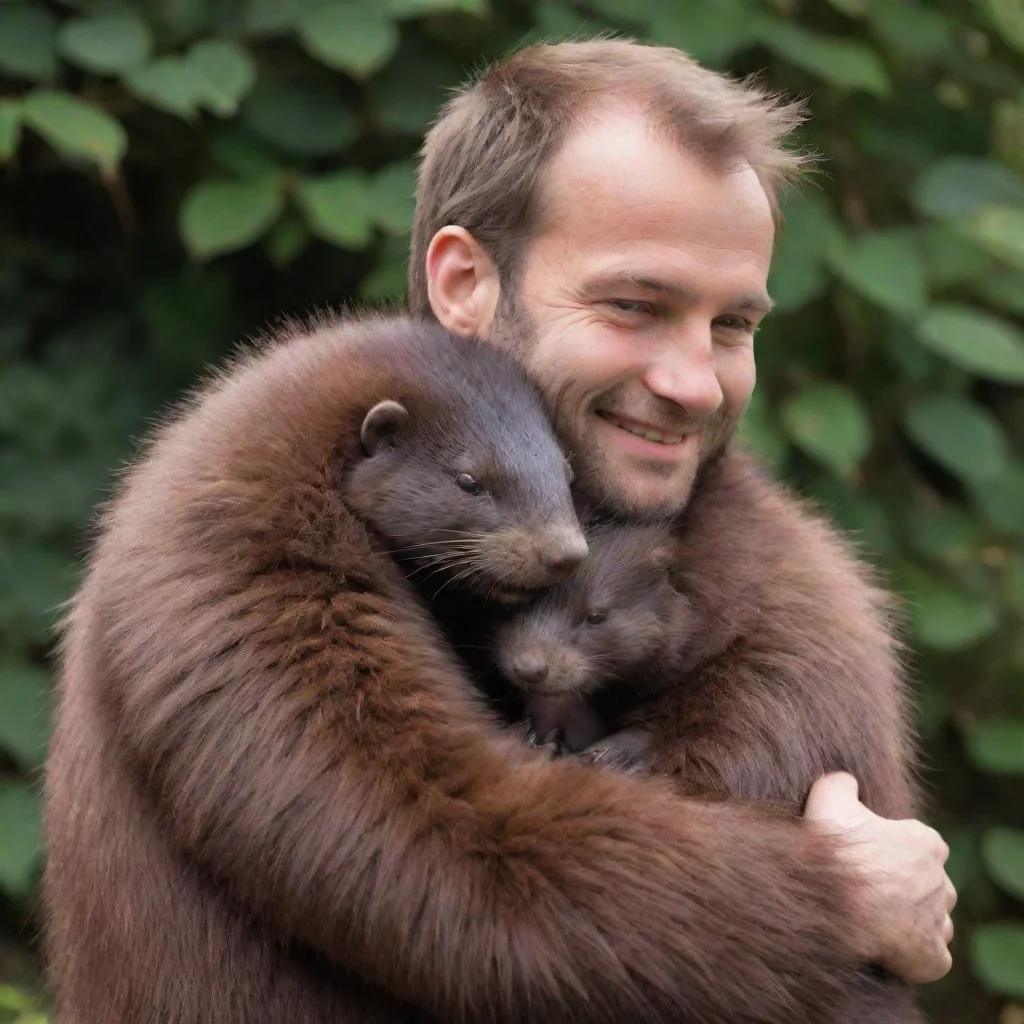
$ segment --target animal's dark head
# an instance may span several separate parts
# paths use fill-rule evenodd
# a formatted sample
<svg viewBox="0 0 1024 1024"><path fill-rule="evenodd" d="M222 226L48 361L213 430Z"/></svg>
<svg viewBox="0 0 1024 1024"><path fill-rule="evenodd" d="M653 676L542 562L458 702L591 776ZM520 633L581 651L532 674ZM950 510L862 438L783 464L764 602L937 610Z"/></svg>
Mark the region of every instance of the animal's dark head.
<svg viewBox="0 0 1024 1024"><path fill-rule="evenodd" d="M571 471L549 423L548 413L538 392L512 358L486 345L442 332L428 335L400 384L366 410L359 433L359 444L345 476L346 501L381 535L394 555L414 563L415 577L428 591L450 583L492 599L513 601L530 591L564 580L582 563L587 549L570 494Z"/></svg>
<svg viewBox="0 0 1024 1024"><path fill-rule="evenodd" d="M588 535L589 555L576 576L543 594L527 608L495 629L495 651L502 673L514 686L531 693L593 692L612 680L639 685L652 672L671 672L677 653L682 653L698 627L691 601L676 588L671 570L676 555L667 525L603 526Z"/></svg>

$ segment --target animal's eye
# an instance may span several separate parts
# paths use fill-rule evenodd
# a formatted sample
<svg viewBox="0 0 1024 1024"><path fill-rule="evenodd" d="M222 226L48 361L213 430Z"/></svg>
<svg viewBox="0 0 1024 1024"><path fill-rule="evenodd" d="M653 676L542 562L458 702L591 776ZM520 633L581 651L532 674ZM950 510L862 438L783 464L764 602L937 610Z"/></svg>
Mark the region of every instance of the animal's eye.
<svg viewBox="0 0 1024 1024"><path fill-rule="evenodd" d="M471 475L467 473L461 473L456 476L456 483L461 489L470 494L476 494L481 490L481 486L477 480Z"/></svg>
<svg viewBox="0 0 1024 1024"><path fill-rule="evenodd" d="M606 621L607 617L607 612L599 610L593 610L588 613L586 617L586 621L588 624L597 625Z"/></svg>

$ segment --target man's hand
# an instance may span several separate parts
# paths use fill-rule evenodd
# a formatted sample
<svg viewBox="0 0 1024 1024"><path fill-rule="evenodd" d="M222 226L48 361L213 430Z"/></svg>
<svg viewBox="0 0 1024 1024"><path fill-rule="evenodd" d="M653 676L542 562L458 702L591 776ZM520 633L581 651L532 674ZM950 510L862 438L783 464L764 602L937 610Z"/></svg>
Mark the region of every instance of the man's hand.
<svg viewBox="0 0 1024 1024"><path fill-rule="evenodd" d="M943 867L950 851L940 835L933 829L915 820L893 821L879 817L858 801L858 781L847 773L833 773L820 778L810 790L804 814L805 819L819 823L843 838L843 854L863 880L861 918L856 924L856 948L866 962L878 963L905 982L916 984L937 980L948 972L953 961L947 947L954 933L950 914L956 901L956 892Z"/></svg>

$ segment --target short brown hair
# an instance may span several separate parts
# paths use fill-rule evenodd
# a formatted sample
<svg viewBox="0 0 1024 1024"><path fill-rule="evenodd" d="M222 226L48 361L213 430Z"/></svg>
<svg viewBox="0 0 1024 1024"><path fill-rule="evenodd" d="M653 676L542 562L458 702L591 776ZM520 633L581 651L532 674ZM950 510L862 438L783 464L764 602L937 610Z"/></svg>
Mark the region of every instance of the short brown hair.
<svg viewBox="0 0 1024 1024"><path fill-rule="evenodd" d="M522 249L538 219L538 198L544 170L588 107L615 97L643 102L655 126L667 131L690 152L721 164L744 161L756 170L775 212L779 190L808 159L782 146L783 139L802 119L801 105L784 101L752 82L739 82L705 68L677 49L606 38L530 46L491 66L452 97L427 135L421 155L409 271L409 307L413 313L431 316L424 258L433 235L443 226L455 223L471 233L494 263L504 290L513 289Z"/></svg>

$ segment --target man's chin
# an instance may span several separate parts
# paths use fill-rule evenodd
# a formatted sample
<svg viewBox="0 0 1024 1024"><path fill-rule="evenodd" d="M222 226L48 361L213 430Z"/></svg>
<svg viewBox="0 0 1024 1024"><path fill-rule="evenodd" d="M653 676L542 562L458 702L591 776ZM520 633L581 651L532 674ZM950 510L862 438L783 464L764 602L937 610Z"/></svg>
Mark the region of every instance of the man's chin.
<svg viewBox="0 0 1024 1024"><path fill-rule="evenodd" d="M679 470L668 479L661 475L645 474L632 467L627 470L620 466L606 463L588 472L577 471L577 492L581 493L597 508L607 514L648 522L657 522L676 516L685 506L691 494L697 467L686 471Z"/></svg>

